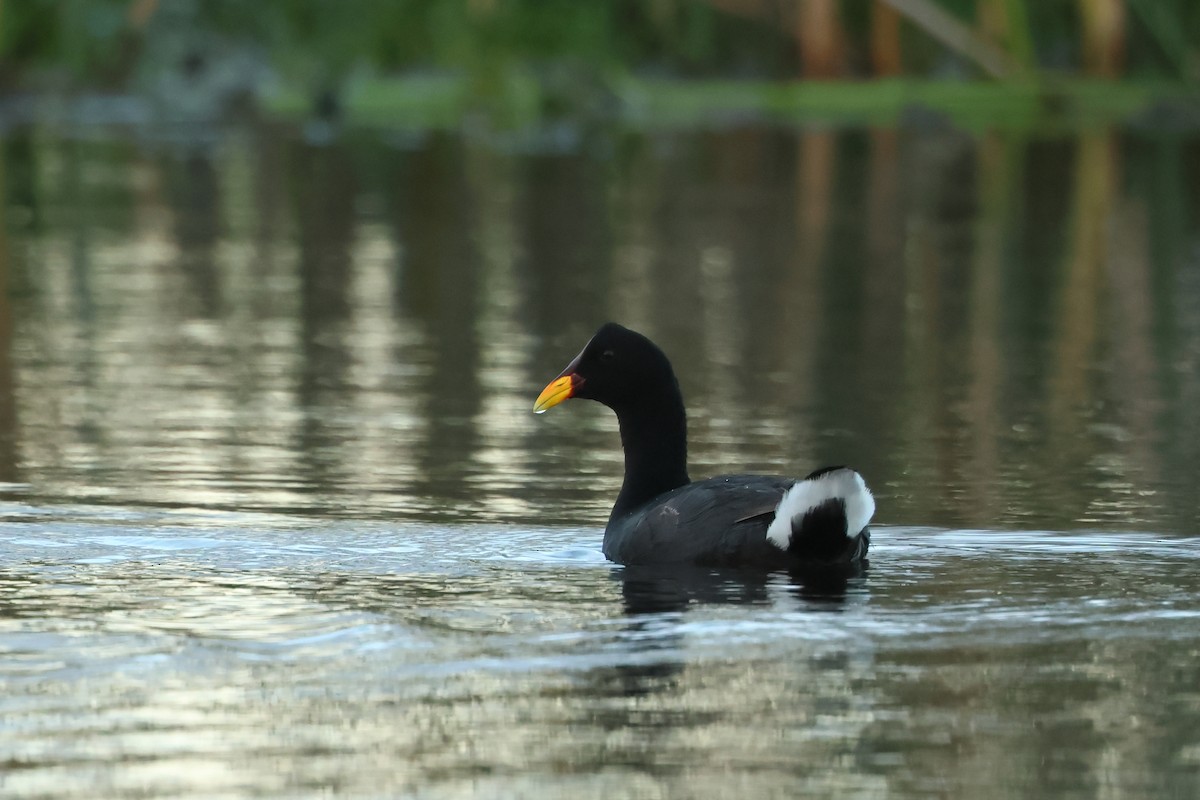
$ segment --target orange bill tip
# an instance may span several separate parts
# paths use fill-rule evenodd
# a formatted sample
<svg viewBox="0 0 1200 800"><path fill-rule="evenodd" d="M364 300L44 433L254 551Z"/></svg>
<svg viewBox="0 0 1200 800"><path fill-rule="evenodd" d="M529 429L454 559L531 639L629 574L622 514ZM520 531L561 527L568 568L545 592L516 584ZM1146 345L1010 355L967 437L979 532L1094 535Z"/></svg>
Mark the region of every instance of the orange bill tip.
<svg viewBox="0 0 1200 800"><path fill-rule="evenodd" d="M540 414L572 397L575 384L573 375L567 374L559 377L546 386L536 400L533 409L534 413Z"/></svg>

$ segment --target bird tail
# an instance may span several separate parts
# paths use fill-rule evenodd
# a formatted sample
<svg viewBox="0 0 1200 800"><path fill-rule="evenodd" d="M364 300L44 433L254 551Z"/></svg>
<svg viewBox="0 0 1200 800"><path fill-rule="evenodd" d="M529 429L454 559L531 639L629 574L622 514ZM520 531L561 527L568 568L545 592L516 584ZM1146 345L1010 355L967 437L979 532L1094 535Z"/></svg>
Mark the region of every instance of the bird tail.
<svg viewBox="0 0 1200 800"><path fill-rule="evenodd" d="M800 558L811 560L830 561L852 560L864 553L869 534L866 529L875 511L875 500L860 474L848 467L830 467L815 472L787 489L766 532L767 539L780 548Z"/></svg>

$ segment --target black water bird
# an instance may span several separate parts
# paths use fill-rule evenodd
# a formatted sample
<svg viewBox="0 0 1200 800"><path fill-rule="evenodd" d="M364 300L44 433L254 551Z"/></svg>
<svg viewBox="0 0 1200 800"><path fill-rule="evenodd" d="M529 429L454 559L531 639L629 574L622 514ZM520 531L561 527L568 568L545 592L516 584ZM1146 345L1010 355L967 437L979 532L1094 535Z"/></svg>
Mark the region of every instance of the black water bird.
<svg viewBox="0 0 1200 800"><path fill-rule="evenodd" d="M617 414L625 460L624 480L604 532L603 551L608 559L625 565L676 564L812 570L862 565L871 537L867 527L875 509L874 499L859 473L847 467L826 467L801 478L755 475L729 475L691 482L686 469L686 414L678 383L667 356L645 336L613 323L606 323L594 335L582 351L538 396L533 411L543 412L569 398L595 399Z"/></svg>

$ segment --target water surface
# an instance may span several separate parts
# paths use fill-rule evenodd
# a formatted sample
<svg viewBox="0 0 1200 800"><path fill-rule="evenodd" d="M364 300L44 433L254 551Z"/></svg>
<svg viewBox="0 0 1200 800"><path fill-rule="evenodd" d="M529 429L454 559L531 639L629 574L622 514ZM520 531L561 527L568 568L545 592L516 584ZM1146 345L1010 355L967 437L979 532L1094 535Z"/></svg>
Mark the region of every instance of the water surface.
<svg viewBox="0 0 1200 800"><path fill-rule="evenodd" d="M937 127L890 130L783 129L731 124L707 130L567 131L559 137L350 132L318 147L293 130L257 122L184 132L33 126L4 132L0 315L0 793L5 797L483 796L1180 797L1200 796L1200 503L1200 256L1195 139L1140 130L1061 137L972 136ZM608 318L650 333L675 360L690 412L692 475L750 471L802 474L823 463L853 463L870 481L880 506L869 572L840 584L771 576L626 570L604 562L598 542L622 467L611 414L579 402L534 418L531 400Z"/></svg>
<svg viewBox="0 0 1200 800"><path fill-rule="evenodd" d="M603 562L596 529L396 526L384 523L310 524L257 515L145 513L76 507L5 522L2 620L6 797L310 795L327 790L370 796L520 796L571 791L588 796L723 796L744 789L761 796L1070 796L1190 797L1200 786L1200 602L1194 590L1200 540L1132 534L960 531L882 527L869 573L839 586L812 586L778 576L626 571Z"/></svg>

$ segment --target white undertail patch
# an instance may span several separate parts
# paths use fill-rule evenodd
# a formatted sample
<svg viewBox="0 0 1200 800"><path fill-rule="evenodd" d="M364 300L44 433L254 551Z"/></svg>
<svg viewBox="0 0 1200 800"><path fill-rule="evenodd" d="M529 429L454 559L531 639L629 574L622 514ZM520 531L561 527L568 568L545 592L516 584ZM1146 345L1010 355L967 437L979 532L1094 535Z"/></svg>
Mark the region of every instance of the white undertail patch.
<svg viewBox="0 0 1200 800"><path fill-rule="evenodd" d="M852 538L858 535L869 523L875 511L875 503L872 495L861 476L850 468L841 468L795 483L784 495L776 509L776 514L766 532L767 539L780 548L786 550L791 542L793 520L806 514L811 510L832 499L840 499L844 502L847 524L846 537Z"/></svg>

